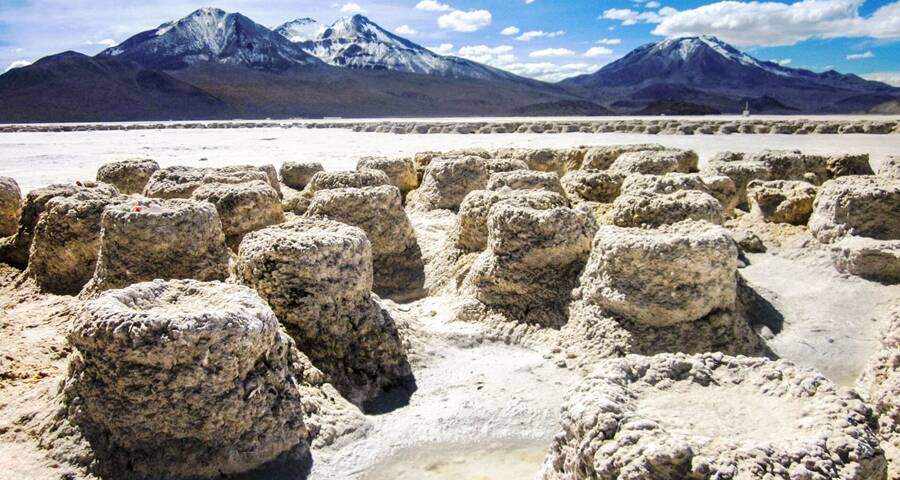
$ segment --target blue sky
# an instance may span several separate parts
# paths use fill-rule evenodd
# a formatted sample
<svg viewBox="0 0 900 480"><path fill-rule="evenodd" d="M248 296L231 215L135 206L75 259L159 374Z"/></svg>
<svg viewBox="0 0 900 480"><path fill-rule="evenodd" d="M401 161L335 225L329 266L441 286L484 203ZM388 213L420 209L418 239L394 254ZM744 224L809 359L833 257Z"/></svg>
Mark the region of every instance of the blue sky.
<svg viewBox="0 0 900 480"><path fill-rule="evenodd" d="M753 2L692 0L366 0L339 1L293 0L224 0L219 2L182 0L138 1L110 0L0 0L0 71L67 49L93 54L136 33L183 16L202 6L213 6L242 13L270 28L290 19L307 16L327 24L342 16L361 12L382 26L441 53L464 56L532 77L553 80L592 71L620 57L637 46L669 37L698 34L713 34L762 59L778 61L788 66L820 71L831 68L900 84L900 0L842 0L762 1Z"/></svg>

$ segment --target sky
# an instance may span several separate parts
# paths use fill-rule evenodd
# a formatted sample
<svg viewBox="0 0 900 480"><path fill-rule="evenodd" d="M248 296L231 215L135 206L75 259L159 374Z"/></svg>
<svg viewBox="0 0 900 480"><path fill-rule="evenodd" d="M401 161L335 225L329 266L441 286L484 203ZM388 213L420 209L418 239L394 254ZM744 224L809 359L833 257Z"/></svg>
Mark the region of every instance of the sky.
<svg viewBox="0 0 900 480"><path fill-rule="evenodd" d="M442 54L461 56L530 77L551 81L594 71L623 56L636 47L671 37L712 34L760 59L778 62L785 66L820 71L832 69L900 85L900 0L709 1L705 0L343 0L225 0L217 1L166 0L150 1L112 0L0 0L0 72L69 49L92 55L135 34L185 16L200 7L212 6L243 14L270 28L295 18L310 17L327 25L343 16L361 13L385 28Z"/></svg>

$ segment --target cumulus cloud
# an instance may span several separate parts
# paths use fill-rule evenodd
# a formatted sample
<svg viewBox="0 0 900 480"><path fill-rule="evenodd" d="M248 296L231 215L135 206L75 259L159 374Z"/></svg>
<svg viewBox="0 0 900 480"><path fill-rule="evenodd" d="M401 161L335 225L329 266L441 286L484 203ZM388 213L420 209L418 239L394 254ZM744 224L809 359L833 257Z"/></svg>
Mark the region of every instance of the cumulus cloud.
<svg viewBox="0 0 900 480"><path fill-rule="evenodd" d="M529 41L536 38L553 38L565 35L567 31L561 30L551 32L547 32L540 30L531 30L533 31L528 31L517 37L517 40L522 41Z"/></svg>
<svg viewBox="0 0 900 480"><path fill-rule="evenodd" d="M625 26L634 25L640 22L649 23L660 23L666 18L674 15L678 13L676 9L669 7L664 7L656 11L648 11L640 12L630 9L607 9L602 13L600 18L610 20L616 20L621 21L621 24Z"/></svg>
<svg viewBox="0 0 900 480"><path fill-rule="evenodd" d="M433 0L421 0L415 7L415 9L426 11L448 11L452 9L449 5L441 3L437 1Z"/></svg>
<svg viewBox="0 0 900 480"><path fill-rule="evenodd" d="M454 46L452 43L444 43L437 46L431 47L426 47L430 50L440 55L448 55L452 53Z"/></svg>
<svg viewBox="0 0 900 480"><path fill-rule="evenodd" d="M24 67L30 65L32 62L25 60L16 60L11 63L4 71L4 73L7 72L12 69L17 68Z"/></svg>
<svg viewBox="0 0 900 480"><path fill-rule="evenodd" d="M459 32L473 32L490 25L492 21L492 15L490 11L486 10L472 10L468 11L454 10L439 17L438 22L439 27L446 29L450 29Z"/></svg>
<svg viewBox="0 0 900 480"><path fill-rule="evenodd" d="M342 13L360 13L365 11L358 3L353 2L349 2L344 4L340 9Z"/></svg>
<svg viewBox="0 0 900 480"><path fill-rule="evenodd" d="M869 51L864 52L856 54L848 54L846 57L848 60L863 59L871 58L875 56L873 52Z"/></svg>
<svg viewBox="0 0 900 480"><path fill-rule="evenodd" d="M659 2L655 1L650 1L645 4L645 7L649 9L658 8L662 5Z"/></svg>
<svg viewBox="0 0 900 480"><path fill-rule="evenodd" d="M605 47L593 47L585 51L584 56L589 57L595 57L611 55L614 52L610 49Z"/></svg>
<svg viewBox="0 0 900 480"><path fill-rule="evenodd" d="M725 41L742 46L751 45L770 46L791 45L812 38L857 37L869 37L889 39L900 38L900 0L884 5L867 17L860 16L859 11L865 0L802 0L791 4L776 2L741 2L729 0L709 4L693 9L680 11L661 19L652 34L671 37L706 34L714 35Z"/></svg>
<svg viewBox="0 0 900 480"><path fill-rule="evenodd" d="M603 38L599 40L595 43L602 45L617 45L621 44L621 39L617 38Z"/></svg>
<svg viewBox="0 0 900 480"><path fill-rule="evenodd" d="M860 75L865 79L877 81L900 87L900 71L889 71L887 72L876 72Z"/></svg>
<svg viewBox="0 0 900 480"><path fill-rule="evenodd" d="M514 26L510 26L505 28L500 32L500 34L505 36L509 36L516 35L520 32L519 28Z"/></svg>
<svg viewBox="0 0 900 480"><path fill-rule="evenodd" d="M418 32L414 29L409 26L404 24L399 27L396 28L395 31L398 35L416 35Z"/></svg>
<svg viewBox="0 0 900 480"><path fill-rule="evenodd" d="M554 57L562 57L571 56L575 54L575 52L569 49L565 48L548 48L534 51L529 54L529 57L535 58Z"/></svg>
<svg viewBox="0 0 900 480"><path fill-rule="evenodd" d="M516 57L513 53L513 47L508 45L501 45L493 47L485 45L474 45L470 46L464 46L459 49L458 54L460 56L477 62L499 67L503 67L516 61Z"/></svg>
<svg viewBox="0 0 900 480"><path fill-rule="evenodd" d="M603 66L599 64L580 63L558 64L547 62L538 62L536 63L517 63L506 65L505 68L515 74L550 82L556 82L574 76L593 73Z"/></svg>

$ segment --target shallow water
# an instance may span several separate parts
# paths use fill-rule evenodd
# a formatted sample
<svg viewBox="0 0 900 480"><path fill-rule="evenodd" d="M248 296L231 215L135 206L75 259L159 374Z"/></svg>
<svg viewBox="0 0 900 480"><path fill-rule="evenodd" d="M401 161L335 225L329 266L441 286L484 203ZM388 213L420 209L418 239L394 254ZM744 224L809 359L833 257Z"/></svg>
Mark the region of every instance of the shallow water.
<svg viewBox="0 0 900 480"><path fill-rule="evenodd" d="M510 441L506 440L469 445L457 444L441 444L405 450L391 458L375 466L361 477L365 480L525 480L534 478L539 471L547 452L549 441Z"/></svg>

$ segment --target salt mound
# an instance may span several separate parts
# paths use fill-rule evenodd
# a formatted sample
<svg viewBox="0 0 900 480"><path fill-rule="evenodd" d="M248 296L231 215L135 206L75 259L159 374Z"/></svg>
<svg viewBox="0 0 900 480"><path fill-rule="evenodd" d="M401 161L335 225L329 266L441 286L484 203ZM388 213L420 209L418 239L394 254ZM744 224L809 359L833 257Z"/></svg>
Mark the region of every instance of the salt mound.
<svg viewBox="0 0 900 480"><path fill-rule="evenodd" d="M541 210L567 206L566 199L559 194L547 191L509 190L498 191L482 190L476 190L467 195L460 206L457 224L453 234L456 247L465 251L481 251L486 248L488 236L488 219L491 209L498 205L505 205L525 207Z"/></svg>
<svg viewBox="0 0 900 480"><path fill-rule="evenodd" d="M888 283L900 283L900 240L879 240L863 237L849 236L832 245L831 249L833 262L838 271L844 272L877 281Z"/></svg>
<svg viewBox="0 0 900 480"><path fill-rule="evenodd" d="M13 178L0 176L0 238L10 236L16 233L17 228L22 211L22 201L20 188Z"/></svg>
<svg viewBox="0 0 900 480"><path fill-rule="evenodd" d="M853 393L839 388L814 371L796 367L786 362L711 353L698 355L664 354L648 357L634 355L606 361L568 395L561 414L561 430L550 449L544 466L543 479L611 479L832 478L875 480L884 478L885 459L870 425L874 420L870 408Z"/></svg>
<svg viewBox="0 0 900 480"><path fill-rule="evenodd" d="M609 203L619 196L624 176L613 174L607 172L572 170L565 174L560 181L567 198L574 203L587 202Z"/></svg>
<svg viewBox="0 0 900 480"><path fill-rule="evenodd" d="M503 172L491 174L488 181L487 189L495 191L504 190L544 190L557 193L561 195L565 195L558 174L551 172L544 172L525 170L515 170L508 172Z"/></svg>
<svg viewBox="0 0 900 480"><path fill-rule="evenodd" d="M441 159L431 162L426 169L423 179L419 188L410 194L407 202L415 208L423 210L445 209L457 210L467 194L474 190L482 190L486 188L488 180L488 171L484 159L475 156L458 159Z"/></svg>
<svg viewBox="0 0 900 480"><path fill-rule="evenodd" d="M812 212L818 188L807 182L778 180L772 181L765 181L753 180L748 185L748 197L750 201L752 213L767 222L774 223L788 223L796 225L806 224Z"/></svg>
<svg viewBox="0 0 900 480"><path fill-rule="evenodd" d="M286 199L284 203L284 209L299 215L304 215L317 191L342 188L358 188L390 185L390 180L384 172L373 170L358 170L356 171L336 171L315 173L302 192Z"/></svg>
<svg viewBox="0 0 900 480"><path fill-rule="evenodd" d="M316 218L303 218L294 222L270 227L248 234L241 243L236 269L238 280L255 289L271 306L299 347L328 377L342 395L355 404L362 405L378 396L381 392L405 381L410 374L410 368L393 319L371 292L373 281L371 244L361 229L326 219Z"/></svg>
<svg viewBox="0 0 900 480"><path fill-rule="evenodd" d="M672 172L689 173L697 171L698 157L695 152L687 150L643 150L623 153L609 166L609 171L626 175L636 173L661 175Z"/></svg>
<svg viewBox="0 0 900 480"><path fill-rule="evenodd" d="M305 188L315 174L324 171L323 166L318 162L294 162L288 161L283 163L280 172L280 176L283 183L289 187L298 190Z"/></svg>
<svg viewBox="0 0 900 480"><path fill-rule="evenodd" d="M412 160L402 158L366 157L359 160L357 164L357 170L374 170L383 172L388 177L390 184L398 188L401 194L405 197L407 193L415 189L418 185L418 180Z"/></svg>
<svg viewBox="0 0 900 480"><path fill-rule="evenodd" d="M639 192L632 194L624 194L616 198L609 213L610 222L618 226L629 227L647 226L654 227L675 223L685 220L701 220L720 225L724 220L724 214L721 203L709 194L695 190L679 190L669 194L659 194L644 192Z"/></svg>
<svg viewBox="0 0 900 480"><path fill-rule="evenodd" d="M107 163L103 165L98 169L97 176L97 181L106 183L114 186L123 194L140 194L144 189L152 174L160 168L156 161L149 159L133 159Z"/></svg>
<svg viewBox="0 0 900 480"><path fill-rule="evenodd" d="M245 183L232 184L222 183L213 183L203 184L194 191L191 198L195 200L208 202L215 205L222 223L222 228L227 244L236 249L245 234L263 227L283 222L284 218L281 201L277 192L266 182L255 180Z"/></svg>
<svg viewBox="0 0 900 480"><path fill-rule="evenodd" d="M900 239L900 201L900 185L895 181L876 176L845 176L828 181L821 188L809 224L811 233L821 242L830 244L846 234L885 240L896 240Z"/></svg>

